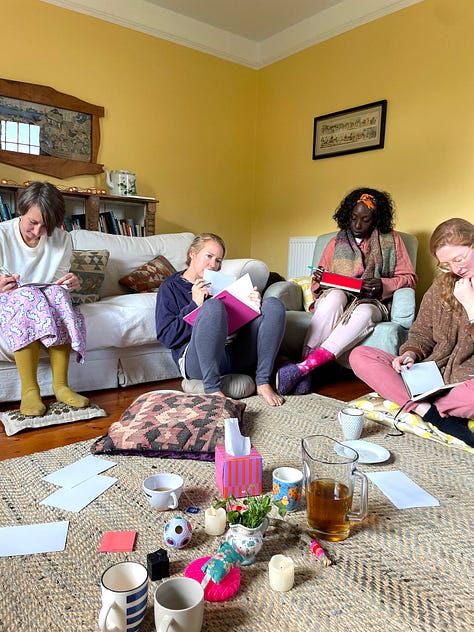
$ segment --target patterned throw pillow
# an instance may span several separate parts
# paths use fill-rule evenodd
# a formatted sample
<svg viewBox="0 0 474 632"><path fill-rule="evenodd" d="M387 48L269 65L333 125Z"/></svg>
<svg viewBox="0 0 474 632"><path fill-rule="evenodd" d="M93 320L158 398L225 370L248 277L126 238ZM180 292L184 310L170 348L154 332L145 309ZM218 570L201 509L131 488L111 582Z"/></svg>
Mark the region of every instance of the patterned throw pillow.
<svg viewBox="0 0 474 632"><path fill-rule="evenodd" d="M99 301L100 297L98 293L100 287L104 279L105 274L105 270L110 254L108 250L73 250L71 258L70 269L79 279L81 285L77 291L71 293L71 297L74 304L88 303Z"/></svg>
<svg viewBox="0 0 474 632"><path fill-rule="evenodd" d="M305 311L309 311L310 306L314 303L314 298L311 291L312 280L311 276L307 276L303 277L299 277L291 279L292 281L296 283L301 287L303 294L303 303Z"/></svg>
<svg viewBox="0 0 474 632"><path fill-rule="evenodd" d="M119 420L111 425L106 435L100 438L92 445L91 452L96 453L136 455L213 461L216 443L224 443L224 419L236 417L241 425L245 403L215 395L181 393L176 391L152 391L138 397L122 415Z"/></svg>
<svg viewBox="0 0 474 632"><path fill-rule="evenodd" d="M119 279L119 283L131 289L136 292L157 292L162 282L177 271L164 256L160 255L152 260L144 264L129 274Z"/></svg>

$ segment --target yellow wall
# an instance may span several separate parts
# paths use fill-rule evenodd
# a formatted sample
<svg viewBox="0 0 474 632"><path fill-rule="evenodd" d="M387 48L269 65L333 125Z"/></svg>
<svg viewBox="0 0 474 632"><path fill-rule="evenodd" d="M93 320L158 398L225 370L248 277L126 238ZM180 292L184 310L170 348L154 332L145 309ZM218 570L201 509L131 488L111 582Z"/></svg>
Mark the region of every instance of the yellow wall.
<svg viewBox="0 0 474 632"><path fill-rule="evenodd" d="M110 169L128 169L137 174L138 194L159 198L157 232L212 230L222 235L226 241L231 256L247 256L250 250L250 224L253 207L255 136L255 106L257 73L250 69L162 40L36 0L2 0L0 51L3 78L46 85L106 108L101 124L102 141L98 160ZM47 179L57 184L105 188L105 176L83 176L63 181L0 165L0 178L11 178L18 182L28 179Z"/></svg>
<svg viewBox="0 0 474 632"><path fill-rule="evenodd" d="M317 235L337 228L331 217L340 200L352 189L364 185L389 191L396 202L399 230L416 233L420 241L419 268L419 294L431 282L434 265L427 251L428 238L434 227L448 217L461 216L474 222L474 213L471 187L474 174L474 83L472 79L474 12L472 0L427 0L370 23L306 50L259 72L259 101L257 125L256 213L252 231L252 252L266 261L271 268L285 275L288 238L292 235ZM374 101L388 99L387 126L384 149L312 161L313 117Z"/></svg>
<svg viewBox="0 0 474 632"><path fill-rule="evenodd" d="M428 236L436 224L450 216L461 215L474 222L471 197L474 137L472 72L474 12L473 0L427 0L331 39L262 70L256 71L137 32L35 0L2 0L2 32L0 50L4 78L43 84L105 107L99 160L109 169L128 169L138 174L138 193L160 199L156 229L160 232L213 230L226 238L230 256L254 256L266 260L271 269L286 275L288 237L317 234L335 229L331 216L339 200L354 187L366 185L388 190L396 200L399 229L416 233L420 240L420 292L429 284L434 267L426 251ZM311 160L313 117L385 98L389 101L385 149L316 161ZM82 177L67 181L49 180L64 185L105 187L105 177ZM0 176L19 181L43 177L0 164Z"/></svg>

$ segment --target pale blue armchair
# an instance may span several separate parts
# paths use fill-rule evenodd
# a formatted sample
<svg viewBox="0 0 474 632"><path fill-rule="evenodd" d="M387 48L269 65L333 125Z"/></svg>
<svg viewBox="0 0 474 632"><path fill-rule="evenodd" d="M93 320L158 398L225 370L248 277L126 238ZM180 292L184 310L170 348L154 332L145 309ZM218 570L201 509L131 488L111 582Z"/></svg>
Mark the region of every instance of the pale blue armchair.
<svg viewBox="0 0 474 632"><path fill-rule="evenodd" d="M290 280L275 283L266 290L264 297L274 296L282 300L286 309L286 326L280 352L294 360L300 361L305 337L311 318L311 314L304 310L303 291L301 285ZM392 304L390 322L382 322L376 325L373 332L360 344L379 348L396 355L401 344L406 341L409 329L415 319L415 291L410 288L402 288L395 291ZM315 268L319 263L322 253L328 242L337 233L333 232L319 236L315 245L312 264ZM418 244L417 238L413 235L399 232L404 242L413 265L416 270L416 263ZM349 368L348 356L349 352L337 359L339 363Z"/></svg>

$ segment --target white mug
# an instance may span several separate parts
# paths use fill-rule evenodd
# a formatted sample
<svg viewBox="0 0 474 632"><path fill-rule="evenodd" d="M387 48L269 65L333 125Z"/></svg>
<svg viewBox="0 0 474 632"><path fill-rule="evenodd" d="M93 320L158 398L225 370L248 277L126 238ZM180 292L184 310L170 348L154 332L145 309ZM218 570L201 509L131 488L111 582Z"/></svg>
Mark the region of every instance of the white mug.
<svg viewBox="0 0 474 632"><path fill-rule="evenodd" d="M129 632L137 630L142 622L145 615L148 597L148 578L147 569L141 564L131 561L116 563L109 567L103 574L100 581L102 601L102 607L99 614L99 629L103 632Z"/></svg>
<svg viewBox="0 0 474 632"><path fill-rule="evenodd" d="M157 586L154 597L154 611L156 632L201 632L204 613L204 591L200 583L191 578L183 577L176 577L164 581Z"/></svg>
<svg viewBox="0 0 474 632"><path fill-rule="evenodd" d="M179 499L183 489L184 481L179 475L171 473L159 473L146 478L143 484L143 491L150 505L159 511L163 511L177 508Z"/></svg>
<svg viewBox="0 0 474 632"><path fill-rule="evenodd" d="M361 436L364 422L364 414L359 408L346 407L339 412L338 417L342 430L343 436L345 440L357 440Z"/></svg>

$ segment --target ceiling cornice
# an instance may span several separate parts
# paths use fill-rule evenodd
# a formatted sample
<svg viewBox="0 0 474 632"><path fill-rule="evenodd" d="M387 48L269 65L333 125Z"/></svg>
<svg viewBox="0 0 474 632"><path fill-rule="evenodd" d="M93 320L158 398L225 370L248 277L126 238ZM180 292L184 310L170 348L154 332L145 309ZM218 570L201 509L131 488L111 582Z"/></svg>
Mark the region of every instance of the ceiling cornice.
<svg viewBox="0 0 474 632"><path fill-rule="evenodd" d="M256 42L191 18L168 10L143 0L68 0L40 0L59 7L81 13L184 46L198 50L250 68L259 69L356 27L417 3L424 0L346 0L280 32L260 42Z"/></svg>

